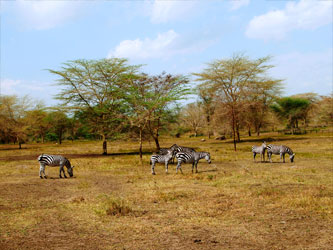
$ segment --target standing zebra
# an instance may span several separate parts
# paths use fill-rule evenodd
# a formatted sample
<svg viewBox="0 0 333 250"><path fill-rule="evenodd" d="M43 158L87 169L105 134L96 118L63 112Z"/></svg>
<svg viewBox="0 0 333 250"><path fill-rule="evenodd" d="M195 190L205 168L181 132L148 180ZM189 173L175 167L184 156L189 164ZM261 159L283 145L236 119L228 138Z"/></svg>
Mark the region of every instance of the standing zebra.
<svg viewBox="0 0 333 250"><path fill-rule="evenodd" d="M267 147L266 143L264 141L263 144L260 146L252 146L253 157L254 163L255 161L256 154L260 154L261 159L261 163L263 159L265 163L265 151Z"/></svg>
<svg viewBox="0 0 333 250"><path fill-rule="evenodd" d="M178 149L178 145L176 144L173 145L169 148L160 148L160 149L158 153L158 154L163 155L169 154L171 151L172 155L172 163L174 163L175 154L179 151L176 150Z"/></svg>
<svg viewBox="0 0 333 250"><path fill-rule="evenodd" d="M195 149L188 147L179 146L175 144L177 152L190 152L188 153L192 152L196 152Z"/></svg>
<svg viewBox="0 0 333 250"><path fill-rule="evenodd" d="M184 163L192 163L192 174L195 165L196 173L198 173L197 169L197 165L200 159L201 159L205 158L208 163L210 164L211 162L210 153L206 152L197 152L194 151L190 152L180 152L176 154L176 157L178 162L176 170L176 174L177 173L179 168L182 174L181 164Z"/></svg>
<svg viewBox="0 0 333 250"><path fill-rule="evenodd" d="M167 154L162 155L160 154L152 155L150 160L151 164L151 170L153 175L155 175L156 174L154 170L154 169L156 162L159 163L165 163L166 173L168 173L168 165L170 161L173 157L174 154L173 151L169 150Z"/></svg>
<svg viewBox="0 0 333 250"><path fill-rule="evenodd" d="M68 174L69 174L71 178L73 175L73 170L74 166L71 166L71 164L69 160L65 157L60 155L51 155L43 154L39 156L37 160L38 160L40 164L39 176L43 179L42 173L43 174L45 179L47 178L45 172L45 166L60 166L59 173L59 177L62 178L62 172L65 178L67 178L66 174L65 176L64 166L66 166Z"/></svg>
<svg viewBox="0 0 333 250"><path fill-rule="evenodd" d="M292 150L288 147L283 145L275 145L269 144L267 147L267 154L269 158L270 162L272 162L271 158L272 154L280 155L280 162L283 157L283 163L285 163L285 155L287 152L290 156L290 161L292 162L294 161L294 157L295 155Z"/></svg>

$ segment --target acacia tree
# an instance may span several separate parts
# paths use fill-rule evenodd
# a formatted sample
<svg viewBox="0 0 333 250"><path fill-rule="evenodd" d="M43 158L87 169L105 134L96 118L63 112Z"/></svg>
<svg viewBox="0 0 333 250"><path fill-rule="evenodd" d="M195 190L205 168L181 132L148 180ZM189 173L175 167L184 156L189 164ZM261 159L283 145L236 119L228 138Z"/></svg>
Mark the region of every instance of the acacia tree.
<svg viewBox="0 0 333 250"><path fill-rule="evenodd" d="M201 101L199 101L202 107L206 120L208 136L209 140L211 137L212 131L211 126L212 118L214 114L215 110L215 106L213 93L211 93L210 89L205 88L205 86L202 86L198 88L198 93L200 100Z"/></svg>
<svg viewBox="0 0 333 250"><path fill-rule="evenodd" d="M278 99L275 103L271 105L271 108L276 115L281 119L287 120L288 124L288 125L291 129L296 128L298 128L298 123L299 119L305 119L307 115L308 109L311 103L309 100L301 98L285 97L284 98Z"/></svg>
<svg viewBox="0 0 333 250"><path fill-rule="evenodd" d="M92 131L100 135L103 141L103 154L107 154L107 140L108 136L112 136L121 126L121 121L126 118L124 93L123 89L127 87L128 79L132 78L136 73L140 66L129 66L127 59L117 58L109 58L111 59L91 60L75 60L64 63L61 70L48 70L59 77L58 82L63 88L61 92L57 95L57 99L62 100L64 104L71 104L73 109L82 110L90 124Z"/></svg>
<svg viewBox="0 0 333 250"><path fill-rule="evenodd" d="M248 128L249 136L251 136L251 127L254 127L255 131L259 137L260 133L260 129L264 126L267 121L267 114L269 110L270 105L277 99L280 94L280 90L281 88L279 80L274 80L272 81L269 80L265 81L256 82L249 84L247 94L244 101L244 106L242 114L242 119L246 124Z"/></svg>
<svg viewBox="0 0 333 250"><path fill-rule="evenodd" d="M58 110L59 111L50 112L47 117L46 119L48 123L52 124L52 126L50 130L51 131L55 134L59 144L62 144L62 142L65 132L69 129L70 125L70 123L69 119L66 114L62 111Z"/></svg>
<svg viewBox="0 0 333 250"><path fill-rule="evenodd" d="M34 140L38 141L40 138L43 144L45 142L45 138L47 133L52 126L52 123L49 122L47 118L49 114L45 111L43 107L37 107L36 109L26 112L25 119L26 124L30 125L29 126L28 131L29 131L29 135L33 137L33 141Z"/></svg>
<svg viewBox="0 0 333 250"><path fill-rule="evenodd" d="M142 136L145 129L147 129L149 134L151 135L155 142L157 150L160 150L159 139L159 131L163 125L164 120L169 114L168 109L170 104L185 97L190 91L187 86L189 82L187 78L183 76L173 76L164 72L162 74L154 76L150 76L146 74L142 74L139 76L134 77L130 79L128 88L126 90L127 102L129 106L129 114L128 118L132 127L135 127L139 129L140 144L139 149L141 159L142 157Z"/></svg>
<svg viewBox="0 0 333 250"><path fill-rule="evenodd" d="M239 133L241 114L246 99L251 92L252 85L266 82L279 83L280 81L269 78L266 74L269 69L274 66L267 64L271 57L264 57L253 60L251 60L247 57L241 54L237 54L229 59L216 60L208 64L208 67L200 73L193 73L198 78L195 80L202 82L201 86L211 90L217 103L224 106L230 119L230 126L232 130L235 152L236 150L236 133L239 141Z"/></svg>
<svg viewBox="0 0 333 250"><path fill-rule="evenodd" d="M22 143L26 142L27 136L27 129L28 127L24 119L26 113L29 109L33 107L33 106L29 100L29 97L27 96L20 98L14 95L15 96L0 96L0 129L2 140L8 143L11 141L18 144L20 150L22 147Z"/></svg>
<svg viewBox="0 0 333 250"><path fill-rule="evenodd" d="M190 127L193 132L194 132L194 136L197 137L198 135L198 130L203 126L204 122L203 117L204 117L203 113L203 109L201 103L199 102L195 103L191 103L185 106L182 111L180 116L182 121L189 127Z"/></svg>

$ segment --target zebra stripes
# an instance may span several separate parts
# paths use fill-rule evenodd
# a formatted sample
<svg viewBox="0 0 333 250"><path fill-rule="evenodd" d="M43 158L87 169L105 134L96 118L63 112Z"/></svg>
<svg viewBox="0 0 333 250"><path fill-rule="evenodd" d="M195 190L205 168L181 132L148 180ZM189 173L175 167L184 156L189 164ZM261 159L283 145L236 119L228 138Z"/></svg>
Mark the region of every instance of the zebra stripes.
<svg viewBox="0 0 333 250"><path fill-rule="evenodd" d="M261 163L263 160L265 163L265 151L267 147L266 143L264 141L263 144L260 146L252 146L253 157L254 163L255 161L256 154L260 154L261 159Z"/></svg>
<svg viewBox="0 0 333 250"><path fill-rule="evenodd" d="M60 166L59 173L59 177L62 178L62 172L65 178L67 178L63 167L66 166L68 174L69 174L71 178L73 175L73 170L74 166L72 167L70 162L66 157L59 155L54 155L42 154L36 159L39 161L40 165L39 176L43 179L42 173L44 176L44 178L47 178L45 172L45 166Z"/></svg>
<svg viewBox="0 0 333 250"><path fill-rule="evenodd" d="M280 155L280 162L283 157L283 163L285 163L285 154L288 153L290 157L289 157L291 162L295 161L294 160L295 155L292 150L288 147L284 145L275 145L269 144L267 147L267 154L270 161L271 163L272 161L271 157L272 155L273 154Z"/></svg>
<svg viewBox="0 0 333 250"><path fill-rule="evenodd" d="M196 170L196 173L198 173L197 169L197 165L200 159L201 159L205 158L208 163L210 164L211 162L210 154L207 152L196 152L194 151L190 152L180 152L176 154L176 156L178 164L177 165L176 172L177 174L179 168L182 174L181 164L184 163L192 163L192 174L193 172L194 166Z"/></svg>
<svg viewBox="0 0 333 250"><path fill-rule="evenodd" d="M188 153L192 152L196 152L195 149L188 147L179 146L175 144L173 145L176 145L176 151L179 152L190 152Z"/></svg>
<svg viewBox="0 0 333 250"><path fill-rule="evenodd" d="M168 165L172 158L173 158L174 154L175 153L171 150L169 150L168 153L163 155L159 154L155 155L152 155L150 160L151 164L151 170L153 175L155 175L156 174L154 168L156 163L163 163L165 164L166 172L167 174L168 170Z"/></svg>

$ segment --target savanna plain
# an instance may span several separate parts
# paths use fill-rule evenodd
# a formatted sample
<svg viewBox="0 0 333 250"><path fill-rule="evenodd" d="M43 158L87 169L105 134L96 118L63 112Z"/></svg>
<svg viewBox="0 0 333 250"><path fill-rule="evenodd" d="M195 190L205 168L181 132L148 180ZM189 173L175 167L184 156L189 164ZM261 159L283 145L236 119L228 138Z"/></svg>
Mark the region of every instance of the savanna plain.
<svg viewBox="0 0 333 250"><path fill-rule="evenodd" d="M61 146L53 143L37 144L24 144L20 151L17 145L0 145L0 249L266 249L333 249L332 217L333 203L333 137L332 133L291 136L287 136L271 133L256 137L245 137L237 146L237 153L233 149L231 140L219 141L213 139L191 138L161 138L161 147L169 147L175 143L211 153L212 164L208 164L203 158L199 163L197 174L191 172L191 164L182 165L183 174L176 174L175 164L169 164L169 174L165 174L164 165L157 165L155 177L151 173L149 162L150 156L154 150L154 143L144 143L145 152L141 163L138 153L138 141L117 141L108 143L108 156L101 155L102 143L87 141L65 141ZM253 163L251 145L261 145L263 138L269 143L289 145L295 152L295 162L291 163L287 154L285 163L280 163L279 156L273 154L273 163L260 163L260 155ZM59 179L59 167L46 167L47 179L39 179L37 156L42 153L66 155L74 166L74 178Z"/></svg>

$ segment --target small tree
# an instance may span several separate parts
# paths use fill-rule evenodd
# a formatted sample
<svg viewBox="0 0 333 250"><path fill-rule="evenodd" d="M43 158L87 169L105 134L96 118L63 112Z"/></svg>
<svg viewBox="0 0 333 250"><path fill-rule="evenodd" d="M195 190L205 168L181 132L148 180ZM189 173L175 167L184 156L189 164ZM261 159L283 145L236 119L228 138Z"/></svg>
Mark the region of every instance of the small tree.
<svg viewBox="0 0 333 250"><path fill-rule="evenodd" d="M305 119L307 115L308 111L308 109L311 103L309 100L301 98L284 97L276 101L276 103L270 106L272 110L280 119L287 120L289 128L298 128L298 123L299 119Z"/></svg>
<svg viewBox="0 0 333 250"><path fill-rule="evenodd" d="M197 137L199 128L201 128L204 124L204 119L203 109L201 103L191 103L187 105L186 105L183 109L180 116L182 121L189 127L190 127L193 132L194 132L194 136Z"/></svg>
<svg viewBox="0 0 333 250"><path fill-rule="evenodd" d="M52 126L51 131L52 131L56 134L57 138L59 144L62 144L62 142L65 132L69 129L70 123L69 119L65 113L61 111L53 111L55 112L50 112L47 117L47 119L48 123L52 124Z"/></svg>
<svg viewBox="0 0 333 250"><path fill-rule="evenodd" d="M22 147L22 143L26 142L27 136L27 129L28 127L24 120L27 111L33 106L29 100L29 97L25 96L26 97L19 98L16 96L0 96L0 122L1 126L0 130L2 139L7 142L13 141L14 143L18 143L20 150Z"/></svg>

